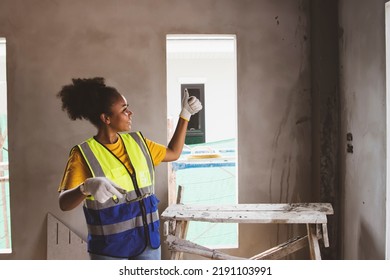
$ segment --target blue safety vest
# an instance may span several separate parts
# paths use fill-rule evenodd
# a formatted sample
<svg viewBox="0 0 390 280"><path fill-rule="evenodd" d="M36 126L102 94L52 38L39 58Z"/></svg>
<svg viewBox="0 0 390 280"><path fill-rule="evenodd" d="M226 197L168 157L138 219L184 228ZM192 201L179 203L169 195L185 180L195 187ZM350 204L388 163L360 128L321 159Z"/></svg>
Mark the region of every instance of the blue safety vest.
<svg viewBox="0 0 390 280"><path fill-rule="evenodd" d="M158 200L154 193L154 166L145 140L140 132L134 132L120 135L134 170L131 174L123 163L107 148L92 137L78 146L87 163L93 177L106 177L123 188L123 196L120 200L116 196L101 204L91 196L86 198L83 207L88 229L88 252L96 254L124 258L130 258L141 254L149 244L154 250L160 246Z"/></svg>

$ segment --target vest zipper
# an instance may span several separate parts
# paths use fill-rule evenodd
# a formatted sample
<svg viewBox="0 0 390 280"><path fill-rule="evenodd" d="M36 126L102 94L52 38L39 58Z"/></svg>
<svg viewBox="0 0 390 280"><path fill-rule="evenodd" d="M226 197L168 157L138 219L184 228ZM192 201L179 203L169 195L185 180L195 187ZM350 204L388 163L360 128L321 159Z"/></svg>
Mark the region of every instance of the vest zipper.
<svg viewBox="0 0 390 280"><path fill-rule="evenodd" d="M146 246L150 243L149 228L148 229L146 210L143 198L139 202L142 214L142 219L145 233L146 237ZM139 187L137 183L135 171L132 173L129 172L131 178L136 192L138 197L142 196L141 195L141 193Z"/></svg>
<svg viewBox="0 0 390 280"><path fill-rule="evenodd" d="M124 163L120 161L118 157L103 144L101 143L94 137L95 140L104 148L116 158L117 158L120 163L124 166L130 176L134 186L135 191L138 197L140 198L141 194L136 178L136 174L134 166L133 169L133 173L130 172L124 164ZM146 245L145 250L147 246L149 244L151 245L149 230L147 222L147 218L145 204L143 200L143 199L139 201L139 202L142 214L142 220L146 238ZM125 147L125 149L131 164L131 160L130 155L127 151L126 147L120 134L118 134L119 137ZM154 226L153 221L152 222L152 226Z"/></svg>

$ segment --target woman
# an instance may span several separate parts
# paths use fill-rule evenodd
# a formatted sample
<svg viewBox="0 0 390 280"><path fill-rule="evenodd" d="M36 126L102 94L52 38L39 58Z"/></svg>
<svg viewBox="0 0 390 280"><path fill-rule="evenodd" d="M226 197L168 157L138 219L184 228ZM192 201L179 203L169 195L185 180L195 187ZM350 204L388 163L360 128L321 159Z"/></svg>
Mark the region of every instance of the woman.
<svg viewBox="0 0 390 280"><path fill-rule="evenodd" d="M91 259L161 259L158 210L157 206L159 201L154 193L154 167L161 162L173 161L179 158L183 148L188 122L191 116L202 109L202 105L196 97L189 97L187 89L184 94L180 116L174 135L167 147L148 140L140 132L122 133L130 131L133 113L129 110L126 98L114 88L106 85L104 79L99 77L88 79L73 79L71 84L64 86L57 95L62 100L62 108L72 120L85 119L91 122L97 129L97 134L84 142L72 148L59 190L59 206L64 211L70 211L83 202L83 207L88 229L88 249Z"/></svg>

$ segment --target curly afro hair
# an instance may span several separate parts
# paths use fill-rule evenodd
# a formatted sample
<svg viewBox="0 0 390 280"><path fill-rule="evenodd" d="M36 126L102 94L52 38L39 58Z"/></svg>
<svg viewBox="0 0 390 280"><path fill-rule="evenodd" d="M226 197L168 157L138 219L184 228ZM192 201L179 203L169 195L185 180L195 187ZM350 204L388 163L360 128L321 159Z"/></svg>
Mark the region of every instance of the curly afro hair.
<svg viewBox="0 0 390 280"><path fill-rule="evenodd" d="M72 79L72 84L63 86L60 92L58 92L57 97L61 99L62 103L62 110L67 112L70 119L72 120L81 119L85 119L89 121L98 128L101 124L100 115L103 113L110 114L110 108L120 95L120 94L115 88L107 86L105 83L104 78L98 77L94 78L82 78Z"/></svg>

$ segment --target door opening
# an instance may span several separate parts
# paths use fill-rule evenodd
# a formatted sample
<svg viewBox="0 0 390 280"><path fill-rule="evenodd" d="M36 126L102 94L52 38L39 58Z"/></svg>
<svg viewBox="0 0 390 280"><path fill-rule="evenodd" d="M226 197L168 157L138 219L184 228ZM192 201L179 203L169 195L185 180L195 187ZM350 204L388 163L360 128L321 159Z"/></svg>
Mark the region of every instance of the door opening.
<svg viewBox="0 0 390 280"><path fill-rule="evenodd" d="M184 88L188 89L190 96L194 95L202 102L203 108L199 113L191 117L187 131L185 145L181 157L175 162L168 164L169 189L168 194L170 204L175 203L177 190L179 185L184 186L183 204L206 204L213 205L238 203L238 183L237 176L238 172L237 155L237 92L236 37L232 35L167 35L167 91L168 135L169 141L177 122ZM238 248L238 224L226 224L191 222L187 234L187 239L210 248Z"/></svg>

